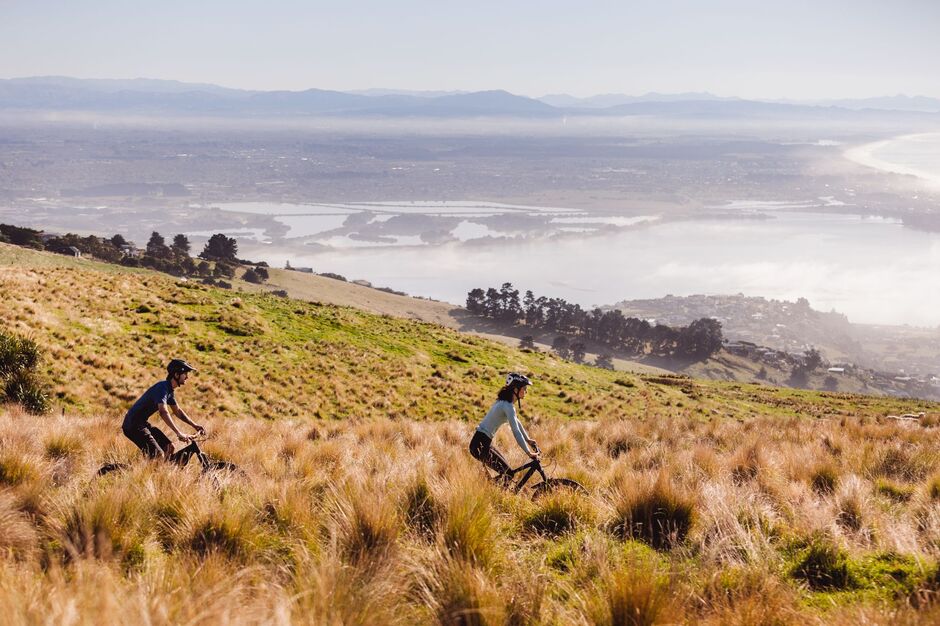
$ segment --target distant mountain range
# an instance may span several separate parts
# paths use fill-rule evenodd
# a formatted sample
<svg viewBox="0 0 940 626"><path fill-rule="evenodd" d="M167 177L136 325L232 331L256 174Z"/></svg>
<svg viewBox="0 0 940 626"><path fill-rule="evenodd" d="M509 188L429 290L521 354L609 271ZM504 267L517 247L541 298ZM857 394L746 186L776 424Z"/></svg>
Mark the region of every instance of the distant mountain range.
<svg viewBox="0 0 940 626"><path fill-rule="evenodd" d="M565 94L547 95L538 99L555 107L601 109L630 104L655 102L660 103L691 102L746 102L747 100L736 97L722 97L706 92L692 92L672 94L665 94L652 92L638 97L624 94L606 94L580 98ZM892 96L855 99L804 100L758 100L752 102L801 106L834 107L855 110L871 109L876 110L940 113L940 99L921 96L896 95Z"/></svg>
<svg viewBox="0 0 940 626"><path fill-rule="evenodd" d="M501 116L542 118L591 115L627 116L632 115L690 116L702 118L745 117L830 117L834 115L862 115L888 111L894 114L920 115L940 113L940 99L900 96L867 99L808 102L785 101L769 102L720 97L708 93L650 94L639 96L607 94L581 98L559 93L534 99L499 90L472 92L419 91L380 89L351 92L311 89L300 91L257 91L226 88L215 85L151 79L80 79L64 77L33 77L0 80L0 110L24 110L118 112L182 115L237 116L298 115L456 117Z"/></svg>

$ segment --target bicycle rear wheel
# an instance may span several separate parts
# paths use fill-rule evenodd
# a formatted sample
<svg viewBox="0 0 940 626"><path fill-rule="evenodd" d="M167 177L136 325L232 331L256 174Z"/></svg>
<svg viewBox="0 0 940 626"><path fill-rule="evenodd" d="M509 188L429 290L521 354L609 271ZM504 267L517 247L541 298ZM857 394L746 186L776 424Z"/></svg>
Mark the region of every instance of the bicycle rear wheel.
<svg viewBox="0 0 940 626"><path fill-rule="evenodd" d="M552 492L564 491L565 490L586 494L588 490L579 483L571 479L563 478L549 478L544 481L534 486L531 494L534 499Z"/></svg>
<svg viewBox="0 0 940 626"><path fill-rule="evenodd" d="M128 468L128 464L122 463L108 463L103 466L97 471L96 476L101 477L116 471L120 471L124 470Z"/></svg>

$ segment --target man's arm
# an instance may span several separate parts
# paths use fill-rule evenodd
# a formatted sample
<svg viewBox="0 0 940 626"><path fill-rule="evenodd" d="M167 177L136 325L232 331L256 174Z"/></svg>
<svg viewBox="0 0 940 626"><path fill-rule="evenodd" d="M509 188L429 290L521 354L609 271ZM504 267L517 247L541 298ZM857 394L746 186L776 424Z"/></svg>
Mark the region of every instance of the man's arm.
<svg viewBox="0 0 940 626"><path fill-rule="evenodd" d="M181 441L187 441L190 439L180 431L171 417L165 403L158 404L158 410L162 419L171 429Z"/></svg>
<svg viewBox="0 0 940 626"><path fill-rule="evenodd" d="M189 425L195 429L199 432L203 434L205 433L205 429L200 425L192 421L179 405L171 405L172 410L175 416L185 423Z"/></svg>

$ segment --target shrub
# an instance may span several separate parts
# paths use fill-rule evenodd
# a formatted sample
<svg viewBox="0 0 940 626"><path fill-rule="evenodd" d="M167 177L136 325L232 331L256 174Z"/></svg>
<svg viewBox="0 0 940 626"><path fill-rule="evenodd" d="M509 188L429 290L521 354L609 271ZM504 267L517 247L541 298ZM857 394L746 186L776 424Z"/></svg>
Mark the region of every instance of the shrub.
<svg viewBox="0 0 940 626"><path fill-rule="evenodd" d="M593 519L593 511L584 502L583 498L576 494L565 491L552 493L538 500L536 508L523 517L522 524L525 529L541 534L552 536L558 536L575 530L582 524L589 522Z"/></svg>
<svg viewBox="0 0 940 626"><path fill-rule="evenodd" d="M813 469L810 479L811 486L814 492L821 495L829 495L833 493L838 483L839 477L838 470L834 465L828 464L822 464Z"/></svg>
<svg viewBox="0 0 940 626"><path fill-rule="evenodd" d="M445 558L430 573L424 587L425 602L435 613L436 623L445 626L495 626L508 623L504 604L483 571L475 567L468 567L466 563Z"/></svg>
<svg viewBox="0 0 940 626"><path fill-rule="evenodd" d="M863 523L863 509L861 500L858 494L851 493L842 497L839 502L839 509L836 520L842 527L855 531L861 530Z"/></svg>
<svg viewBox="0 0 940 626"><path fill-rule="evenodd" d="M480 492L455 496L449 504L442 523L442 540L447 551L456 558L481 566L489 566L495 559L496 549L494 545L495 529L491 510L487 501Z"/></svg>
<svg viewBox="0 0 940 626"><path fill-rule="evenodd" d="M24 557L35 550L38 538L37 533L29 517L18 509L17 504L12 494L0 493L0 555L6 556L11 555L18 558Z"/></svg>
<svg viewBox="0 0 940 626"><path fill-rule="evenodd" d="M734 482L740 484L756 478L762 463L762 456L761 451L758 445L754 444L736 452L732 464L731 475Z"/></svg>
<svg viewBox="0 0 940 626"><path fill-rule="evenodd" d="M34 467L27 461L10 453L0 459L0 485L11 486L15 486L29 481L35 478L37 473Z"/></svg>
<svg viewBox="0 0 940 626"><path fill-rule="evenodd" d="M38 365L41 359L41 352L34 339L18 337L0 330L0 377L8 377L22 371L34 370Z"/></svg>
<svg viewBox="0 0 940 626"><path fill-rule="evenodd" d="M125 497L112 494L97 494L90 499L77 501L66 513L63 520L58 526L57 538L64 549L64 556L67 562L81 558L107 559L130 559L131 564L138 564L141 553L140 541L137 535L142 519L142 509L137 494L127 493Z"/></svg>
<svg viewBox="0 0 940 626"><path fill-rule="evenodd" d="M879 451L870 473L875 476L911 481L920 480L930 473L934 466L933 459L925 454L898 447L892 447Z"/></svg>
<svg viewBox="0 0 940 626"><path fill-rule="evenodd" d="M245 547L245 535L246 529L239 519L217 512L212 514L196 526L189 540L188 547L201 556L205 556L217 552L232 557L239 555Z"/></svg>
<svg viewBox="0 0 940 626"><path fill-rule="evenodd" d="M711 609L712 619L704 623L739 626L758 624L771 626L783 626L802 623L794 612L793 608L795 601L793 592L788 585L769 572L752 566L732 567L719 571L710 578L701 593L702 602Z"/></svg>
<svg viewBox="0 0 940 626"><path fill-rule="evenodd" d="M372 494L367 497L362 494L348 494L348 499L340 504L338 517L341 534L340 538L343 555L350 564L370 569L384 562L396 544L399 532L399 521L395 511L385 500Z"/></svg>
<svg viewBox="0 0 940 626"><path fill-rule="evenodd" d="M616 511L612 526L613 531L623 539L633 538L642 540L658 550L667 550L684 540L694 522L695 516L695 503L692 495L678 489L669 483L663 475L654 483L630 489L616 504Z"/></svg>
<svg viewBox="0 0 940 626"><path fill-rule="evenodd" d="M678 623L681 613L674 603L675 592L671 588L668 578L645 568L631 566L609 574L588 609L590 621L597 626L651 626L655 624Z"/></svg>
<svg viewBox="0 0 940 626"><path fill-rule="evenodd" d="M417 478L406 491L404 501L404 512L407 525L420 534L427 537L432 536L435 528L439 522L442 515L441 506L436 500L424 476Z"/></svg>
<svg viewBox="0 0 940 626"><path fill-rule="evenodd" d="M875 483L875 492L897 503L905 502L911 499L913 495L913 490L911 487L884 479L878 479ZM940 485L938 485L938 497L940 497Z"/></svg>
<svg viewBox="0 0 940 626"><path fill-rule="evenodd" d="M932 477L928 484L927 489L927 493L930 499L936 501L940 500L940 475Z"/></svg>
<svg viewBox="0 0 940 626"><path fill-rule="evenodd" d="M38 381L35 374L31 372L19 372L8 379L4 388L5 397L10 401L19 403L30 413L35 415L47 413L50 407L50 399L47 391Z"/></svg>
<svg viewBox="0 0 940 626"><path fill-rule="evenodd" d="M47 440L45 444L45 452L47 457L57 459L68 457L78 452L82 446L81 441L74 437L62 434L55 434Z"/></svg>
<svg viewBox="0 0 940 626"><path fill-rule="evenodd" d="M806 582L811 589L819 590L846 589L854 585L848 566L848 560L844 552L830 541L823 538L818 537L813 539L808 547L803 553L791 572L792 577Z"/></svg>
<svg viewBox="0 0 940 626"><path fill-rule="evenodd" d="M29 413L40 414L49 411L49 395L39 378L38 369L42 356L40 348L34 340L28 337L20 337L0 331L0 383L4 397L7 401L20 403Z"/></svg>
<svg viewBox="0 0 940 626"><path fill-rule="evenodd" d="M607 451L610 457L615 459L628 452L639 445L638 438L632 435L623 433L613 435L607 440L606 445Z"/></svg>

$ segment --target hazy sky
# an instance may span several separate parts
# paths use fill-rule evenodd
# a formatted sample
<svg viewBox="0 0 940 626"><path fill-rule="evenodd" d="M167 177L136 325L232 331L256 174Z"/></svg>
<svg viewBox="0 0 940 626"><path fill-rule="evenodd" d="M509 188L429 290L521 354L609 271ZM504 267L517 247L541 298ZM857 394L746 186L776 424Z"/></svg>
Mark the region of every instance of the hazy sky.
<svg viewBox="0 0 940 626"><path fill-rule="evenodd" d="M257 89L360 89L374 87L458 90L504 89L526 95L702 91L747 97L786 98L858 97L901 93L940 96L940 3L935 0L659 0L655 2L520 0L458 2L445 0L322 1L318 0L84 0L0 0L0 78L49 74L101 78L163 78Z"/></svg>

